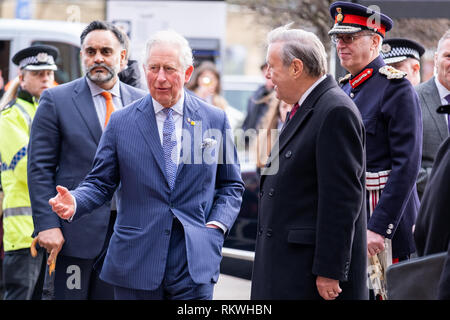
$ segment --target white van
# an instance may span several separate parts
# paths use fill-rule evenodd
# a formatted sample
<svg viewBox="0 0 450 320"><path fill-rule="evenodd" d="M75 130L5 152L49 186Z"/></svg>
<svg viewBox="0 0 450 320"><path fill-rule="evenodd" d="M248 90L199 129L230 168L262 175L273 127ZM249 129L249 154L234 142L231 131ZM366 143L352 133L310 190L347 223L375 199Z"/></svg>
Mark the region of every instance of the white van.
<svg viewBox="0 0 450 320"><path fill-rule="evenodd" d="M55 74L55 80L60 84L73 80L81 76L80 51L80 35L87 24L58 21L36 20L9 19L0 19L0 68L5 84L14 78L18 73L17 67L11 60L15 53L24 48L32 45L43 44L55 46L59 49L60 54L56 62L58 69Z"/></svg>

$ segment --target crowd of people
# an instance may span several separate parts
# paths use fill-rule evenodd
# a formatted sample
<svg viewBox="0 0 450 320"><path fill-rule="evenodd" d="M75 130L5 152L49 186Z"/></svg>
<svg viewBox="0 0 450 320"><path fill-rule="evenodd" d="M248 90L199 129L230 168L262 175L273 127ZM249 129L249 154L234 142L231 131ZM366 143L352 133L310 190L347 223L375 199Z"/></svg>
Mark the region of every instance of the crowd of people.
<svg viewBox="0 0 450 320"><path fill-rule="evenodd" d="M232 129L256 130L260 134L246 142L257 150L257 164L260 180L257 233L251 292L251 299L348 299L352 300L385 299L387 293L368 277L368 270L379 264L384 273L394 263L446 250L450 256L447 200L449 179L450 29L439 40L435 56L435 76L426 82L420 81L420 58L426 50L418 43L408 39L384 39L394 24L388 16L358 4L338 1L329 6L333 27L328 32L347 75L338 81L328 73L326 49L314 33L286 25L268 33L266 62L260 67L267 81L250 97L245 119L222 97L220 74L212 62L203 62L195 71L192 51L187 40L176 31L164 30L151 35L147 43L143 73L147 85L145 89L135 60L129 60L129 40L125 34L111 23L93 20L80 35L83 77L61 85L54 82L58 49L45 45L33 46L17 51L12 60L19 68L19 76L9 84L0 102L0 146L1 179L4 195L2 210L3 232L2 281L5 300L54 299L60 300L135 299L211 300L220 270L222 244L239 214L244 188ZM445 263L436 298L450 298L450 258Z"/></svg>

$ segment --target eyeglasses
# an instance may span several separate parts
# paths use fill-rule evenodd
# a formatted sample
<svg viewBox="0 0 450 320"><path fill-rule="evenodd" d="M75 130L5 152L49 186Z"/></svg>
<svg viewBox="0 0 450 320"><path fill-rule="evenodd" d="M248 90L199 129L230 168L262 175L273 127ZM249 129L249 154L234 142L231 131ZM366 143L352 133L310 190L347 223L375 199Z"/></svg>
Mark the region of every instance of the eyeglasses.
<svg viewBox="0 0 450 320"><path fill-rule="evenodd" d="M371 36L371 34L359 34L361 35L349 34L339 35L333 34L331 37L332 42L335 44L336 44L340 41L342 41L347 44L350 44L357 38L365 36Z"/></svg>

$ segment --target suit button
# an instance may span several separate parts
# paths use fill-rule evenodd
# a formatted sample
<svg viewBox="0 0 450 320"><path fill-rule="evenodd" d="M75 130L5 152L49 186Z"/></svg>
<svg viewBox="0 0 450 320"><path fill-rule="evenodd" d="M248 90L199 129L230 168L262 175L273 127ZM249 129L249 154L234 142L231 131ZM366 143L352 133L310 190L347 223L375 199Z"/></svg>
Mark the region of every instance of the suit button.
<svg viewBox="0 0 450 320"><path fill-rule="evenodd" d="M292 152L290 150L286 152L285 156L286 158L290 158L292 156Z"/></svg>
<svg viewBox="0 0 450 320"><path fill-rule="evenodd" d="M352 91L350 94L351 99L352 97L353 99L355 95Z"/></svg>
<svg viewBox="0 0 450 320"><path fill-rule="evenodd" d="M394 225L393 224L389 224L388 227L389 229L393 229L394 227Z"/></svg>
<svg viewBox="0 0 450 320"><path fill-rule="evenodd" d="M389 236L392 232L392 230L391 229L387 229L386 232Z"/></svg>
<svg viewBox="0 0 450 320"><path fill-rule="evenodd" d="M259 235L262 235L263 233L263 231L261 227L258 232Z"/></svg>
<svg viewBox="0 0 450 320"><path fill-rule="evenodd" d="M265 167L268 168L271 166L271 162L270 161L266 163Z"/></svg>
<svg viewBox="0 0 450 320"><path fill-rule="evenodd" d="M268 236L266 237L271 237L272 235L272 229L268 229L266 235Z"/></svg>
<svg viewBox="0 0 450 320"><path fill-rule="evenodd" d="M263 191L260 191L259 194L260 197L262 197L264 193Z"/></svg>
<svg viewBox="0 0 450 320"><path fill-rule="evenodd" d="M167 229L164 231L165 235L170 235L170 231L171 230Z"/></svg>
<svg viewBox="0 0 450 320"><path fill-rule="evenodd" d="M272 188L270 189L268 194L270 195L268 196L273 196L274 194L274 189Z"/></svg>

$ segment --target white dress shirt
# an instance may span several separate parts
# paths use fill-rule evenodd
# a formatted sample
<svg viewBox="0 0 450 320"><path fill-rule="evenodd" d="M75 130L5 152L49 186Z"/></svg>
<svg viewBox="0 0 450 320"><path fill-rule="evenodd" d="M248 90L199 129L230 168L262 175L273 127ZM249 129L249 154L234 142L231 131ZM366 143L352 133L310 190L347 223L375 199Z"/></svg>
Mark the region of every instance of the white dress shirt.
<svg viewBox="0 0 450 320"><path fill-rule="evenodd" d="M298 103L300 107L304 101L305 101L308 96L313 90L313 89L321 83L327 76L327 74L325 74L310 86L301 97Z"/></svg>
<svg viewBox="0 0 450 320"><path fill-rule="evenodd" d="M442 85L439 81L436 75L435 78L435 83L438 90L440 101L442 105L446 105L450 103L445 99L446 96L450 94L450 90L449 90ZM448 115L446 114L442 114L443 118L444 117L447 124L448 127Z"/></svg>
<svg viewBox="0 0 450 320"><path fill-rule="evenodd" d="M113 101L114 111L123 108L120 92L120 81L116 81L115 85L109 90L105 90L100 87L93 82L88 78L86 76L87 83L90 89L96 111L102 130L104 130L104 126L106 114L106 99L100 94L104 91L109 91L112 95Z"/></svg>

